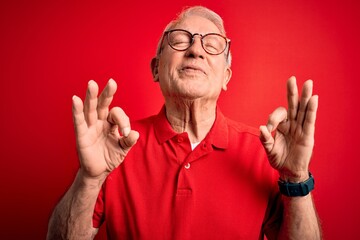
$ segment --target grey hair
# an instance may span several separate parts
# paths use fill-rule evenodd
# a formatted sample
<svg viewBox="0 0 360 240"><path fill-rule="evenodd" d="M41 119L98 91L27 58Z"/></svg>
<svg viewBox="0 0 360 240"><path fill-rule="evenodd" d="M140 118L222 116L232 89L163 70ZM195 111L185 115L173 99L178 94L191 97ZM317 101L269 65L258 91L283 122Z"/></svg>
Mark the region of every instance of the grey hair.
<svg viewBox="0 0 360 240"><path fill-rule="evenodd" d="M223 20L218 14L211 10L205 7L201 6L193 6L195 7L190 7L186 8L181 12L177 15L177 17L173 20L166 26L164 30L161 38L158 42L156 54L158 58L161 53L164 34L164 32L165 32L174 28L186 18L190 16L199 16L209 20L216 25L222 35L226 36L226 32L224 26ZM225 56L226 60L226 64L227 63L229 67L231 66L232 56L230 50L228 56ZM231 45L226 46L229 48L230 46Z"/></svg>

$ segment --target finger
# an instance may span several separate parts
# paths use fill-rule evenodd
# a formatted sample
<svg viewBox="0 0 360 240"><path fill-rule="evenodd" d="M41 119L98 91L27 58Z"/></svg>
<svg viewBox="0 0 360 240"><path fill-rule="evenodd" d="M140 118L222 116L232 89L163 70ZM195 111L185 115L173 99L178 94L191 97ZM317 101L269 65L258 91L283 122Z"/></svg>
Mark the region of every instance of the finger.
<svg viewBox="0 0 360 240"><path fill-rule="evenodd" d="M314 136L315 130L315 125L317 112L318 106L318 97L319 96L315 95L311 97L309 101L303 128L304 134L311 137Z"/></svg>
<svg viewBox="0 0 360 240"><path fill-rule="evenodd" d="M118 107L115 107L110 110L107 120L112 124L117 125L120 129L121 134L126 137L129 135L131 129L130 125L130 121L128 117L122 109Z"/></svg>
<svg viewBox="0 0 360 240"><path fill-rule="evenodd" d="M137 141L139 137L139 133L137 131L131 130L128 136L127 137L123 137L119 139L119 145L126 151L130 149Z"/></svg>
<svg viewBox="0 0 360 240"><path fill-rule="evenodd" d="M89 127L95 124L97 120L97 110L96 112L97 104L97 97L99 88L96 82L92 80L91 79L88 83L88 87L85 100L84 103L84 113L85 119Z"/></svg>
<svg viewBox="0 0 360 240"><path fill-rule="evenodd" d="M260 140L265 149L267 153L270 153L272 151L274 143L274 139L271 134L272 133L268 130L267 126L260 126Z"/></svg>
<svg viewBox="0 0 360 240"><path fill-rule="evenodd" d="M288 117L290 121L292 121L296 120L296 116L298 111L298 90L296 82L296 78L293 76L289 78L287 84L287 91L288 109Z"/></svg>
<svg viewBox="0 0 360 240"><path fill-rule="evenodd" d="M271 132L277 128L280 123L286 123L287 119L287 111L284 107L280 107L276 109L275 110L275 111L269 115L268 121L266 126L269 132Z"/></svg>
<svg viewBox="0 0 360 240"><path fill-rule="evenodd" d="M98 118L102 120L105 120L107 117L109 111L109 107L112 101L114 95L117 89L117 85L115 81L112 79L110 79L104 89L101 93L98 100L97 110Z"/></svg>
<svg viewBox="0 0 360 240"><path fill-rule="evenodd" d="M83 109L83 104L82 100L78 97L74 95L72 99L72 106L73 118L75 129L76 134L79 136L80 136L85 133L87 129L87 125L85 119Z"/></svg>
<svg viewBox="0 0 360 240"><path fill-rule="evenodd" d="M301 125L302 127L308 105L308 103L312 95L313 84L312 80L307 80L304 84L302 90L301 98L300 103L299 110L297 116L297 123Z"/></svg>

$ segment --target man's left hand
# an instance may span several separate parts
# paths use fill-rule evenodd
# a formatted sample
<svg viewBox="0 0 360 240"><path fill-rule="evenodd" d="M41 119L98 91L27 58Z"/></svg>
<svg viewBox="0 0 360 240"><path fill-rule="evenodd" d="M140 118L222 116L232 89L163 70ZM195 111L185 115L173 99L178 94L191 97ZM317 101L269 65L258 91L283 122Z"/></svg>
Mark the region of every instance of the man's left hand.
<svg viewBox="0 0 360 240"><path fill-rule="evenodd" d="M266 126L260 126L260 139L267 153L271 166L279 171L281 180L292 182L301 182L306 180L309 176L308 169L314 145L315 122L318 105L318 96L313 94L313 84L312 80L307 80L303 85L301 97L299 101L298 90L295 77L290 77L287 83L288 111L283 107L279 107L270 115Z"/></svg>

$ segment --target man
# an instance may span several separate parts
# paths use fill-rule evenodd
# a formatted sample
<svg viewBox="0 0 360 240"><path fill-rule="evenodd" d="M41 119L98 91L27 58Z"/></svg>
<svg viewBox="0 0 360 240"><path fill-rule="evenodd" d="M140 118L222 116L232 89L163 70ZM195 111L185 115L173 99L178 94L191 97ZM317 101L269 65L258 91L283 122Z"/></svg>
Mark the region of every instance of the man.
<svg viewBox="0 0 360 240"><path fill-rule="evenodd" d="M288 79L288 110L279 107L270 115L267 125L260 127L260 142L256 130L227 119L216 105L221 91L226 89L231 76L230 40L226 38L221 18L215 13L203 7L195 7L187 9L166 27L158 47L157 55L151 62L153 77L159 84L165 100L164 106L158 115L139 121L131 123L125 113L118 106L108 110L116 89L116 81L110 80L98 98L98 85L90 80L84 105L79 97L73 96L73 113L80 167L73 184L55 209L49 224L48 239L92 239L102 223L106 221L108 236L112 239L257 239L265 236L269 239L320 239L319 226L310 191L313 187L313 179L308 169L314 143L314 130L318 98L312 95L312 81L306 81L299 101L295 77Z"/></svg>

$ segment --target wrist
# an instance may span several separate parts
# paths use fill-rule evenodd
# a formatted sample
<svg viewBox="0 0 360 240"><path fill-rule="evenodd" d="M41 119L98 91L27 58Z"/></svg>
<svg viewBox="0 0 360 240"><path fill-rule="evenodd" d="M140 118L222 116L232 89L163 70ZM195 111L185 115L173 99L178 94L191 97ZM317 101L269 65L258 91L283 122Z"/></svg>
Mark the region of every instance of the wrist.
<svg viewBox="0 0 360 240"><path fill-rule="evenodd" d="M99 176L95 177L88 176L84 171L80 168L76 176L76 177L75 181L79 187L83 188L87 188L94 189L98 188L100 189L108 174L105 174L105 173Z"/></svg>
<svg viewBox="0 0 360 240"><path fill-rule="evenodd" d="M279 173L280 177L280 180L284 182L299 183L306 181L309 177L310 175L308 170L304 171L302 171L294 173L286 172L281 172Z"/></svg>
<svg viewBox="0 0 360 240"><path fill-rule="evenodd" d="M309 194L314 188L314 183L315 185L314 179L310 172L308 173L309 177L304 181L300 182L293 182L285 181L281 179L280 178L278 182L280 193L282 194L289 197L299 197L299 196L303 197Z"/></svg>

